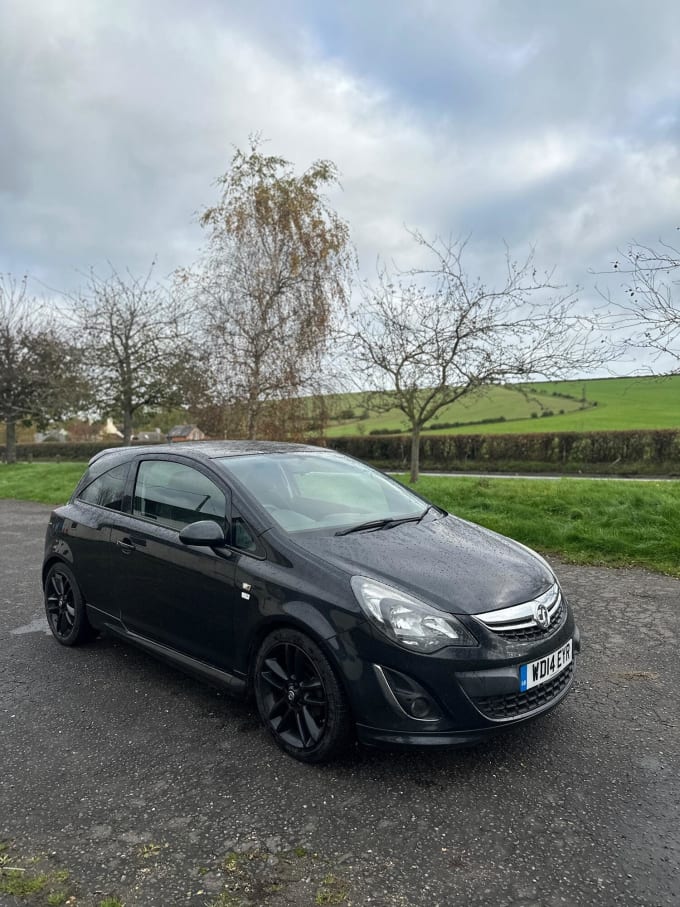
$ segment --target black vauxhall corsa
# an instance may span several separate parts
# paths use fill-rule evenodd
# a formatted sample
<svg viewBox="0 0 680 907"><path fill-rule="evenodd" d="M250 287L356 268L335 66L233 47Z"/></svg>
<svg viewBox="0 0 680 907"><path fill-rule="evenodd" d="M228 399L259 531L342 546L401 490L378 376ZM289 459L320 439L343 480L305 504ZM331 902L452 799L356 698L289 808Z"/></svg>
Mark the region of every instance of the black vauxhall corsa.
<svg viewBox="0 0 680 907"><path fill-rule="evenodd" d="M311 446L261 442L205 442L107 450L94 457L68 504L53 511L47 531L43 572L46 610L51 629L60 644L73 645L105 630L189 671L244 695L253 690L261 719L281 749L306 763L328 760L354 739L373 745L440 745L473 742L500 728L532 718L558 704L570 689L580 634L554 574L542 558L520 544L449 514L381 473L349 457Z"/></svg>

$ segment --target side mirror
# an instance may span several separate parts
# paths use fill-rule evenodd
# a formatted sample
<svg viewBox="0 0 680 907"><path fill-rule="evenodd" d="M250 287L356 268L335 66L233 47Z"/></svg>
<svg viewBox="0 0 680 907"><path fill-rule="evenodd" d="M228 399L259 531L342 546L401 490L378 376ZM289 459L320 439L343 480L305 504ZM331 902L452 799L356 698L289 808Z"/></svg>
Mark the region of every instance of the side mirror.
<svg viewBox="0 0 680 907"><path fill-rule="evenodd" d="M221 526L216 522L212 520L203 520L189 524L180 531L179 538L182 543L193 546L218 547L223 547L227 544L225 534Z"/></svg>

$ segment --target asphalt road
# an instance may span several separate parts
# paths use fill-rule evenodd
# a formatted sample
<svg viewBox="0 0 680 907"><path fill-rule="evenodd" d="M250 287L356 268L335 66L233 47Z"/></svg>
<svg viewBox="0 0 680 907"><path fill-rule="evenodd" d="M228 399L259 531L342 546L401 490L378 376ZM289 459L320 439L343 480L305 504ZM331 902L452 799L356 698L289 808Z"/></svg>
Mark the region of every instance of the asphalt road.
<svg viewBox="0 0 680 907"><path fill-rule="evenodd" d="M126 907L277 905L502 905L674 905L680 902L680 658L680 581L638 571L559 566L558 573L576 611L584 641L575 692L552 714L470 750L396 753L358 750L338 766L304 768L278 751L260 729L254 711L122 644L104 638L82 649L64 649L48 635L42 608L39 574L46 507L0 501L0 875L6 880L8 866L48 875L40 892L25 901L0 892L0 904L44 903L63 888L67 904L94 905L115 894Z"/></svg>

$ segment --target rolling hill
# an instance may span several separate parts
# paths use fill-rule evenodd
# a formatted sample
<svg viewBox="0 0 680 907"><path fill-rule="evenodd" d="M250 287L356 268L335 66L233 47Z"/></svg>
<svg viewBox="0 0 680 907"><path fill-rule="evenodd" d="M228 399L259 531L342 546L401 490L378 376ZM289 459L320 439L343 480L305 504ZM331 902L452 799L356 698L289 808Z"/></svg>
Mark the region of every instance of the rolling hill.
<svg viewBox="0 0 680 907"><path fill-rule="evenodd" d="M676 428L680 427L680 376L658 377L633 377L626 377L526 384L520 389L514 385L495 386L445 408L429 423L425 433L448 434L492 433L511 433ZM407 430L404 416L396 408L383 413L366 410L366 397L360 393L330 396L331 411L337 414L324 434L329 437Z"/></svg>

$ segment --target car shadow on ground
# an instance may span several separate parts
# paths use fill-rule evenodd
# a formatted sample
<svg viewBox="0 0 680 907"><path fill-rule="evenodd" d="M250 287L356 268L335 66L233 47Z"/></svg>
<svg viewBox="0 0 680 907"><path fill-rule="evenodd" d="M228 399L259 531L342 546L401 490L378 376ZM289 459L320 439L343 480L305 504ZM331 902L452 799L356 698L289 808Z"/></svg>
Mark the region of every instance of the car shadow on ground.
<svg viewBox="0 0 680 907"><path fill-rule="evenodd" d="M127 675L127 683L137 690L147 687L164 690L164 695L181 701L186 709L205 718L204 730L206 737L213 738L219 733L249 737L249 744L262 750L263 758L281 760L283 765L297 767L302 771L320 773L331 771L338 777L369 771L375 776L393 776L395 769L410 777L411 783L421 787L433 786L446 774L474 765L482 772L527 758L527 733L531 737L533 749L554 751L565 738L569 719L559 715L569 702L569 696L562 708L521 725L500 729L479 743L452 747L372 747L355 743L329 765L304 765L293 760L275 745L262 725L252 695L244 700L182 672L134 646L104 634L80 649L95 670L96 660L100 658L102 678L108 678L113 673L120 677Z"/></svg>

